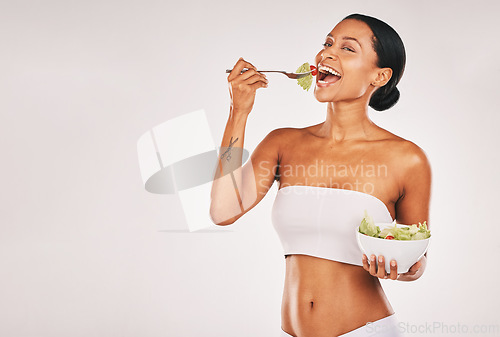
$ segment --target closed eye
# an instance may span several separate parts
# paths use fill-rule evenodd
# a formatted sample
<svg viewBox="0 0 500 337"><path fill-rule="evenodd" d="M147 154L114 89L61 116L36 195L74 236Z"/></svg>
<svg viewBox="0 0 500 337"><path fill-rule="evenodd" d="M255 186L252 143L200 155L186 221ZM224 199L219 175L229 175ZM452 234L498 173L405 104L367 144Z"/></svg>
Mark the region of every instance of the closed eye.
<svg viewBox="0 0 500 337"><path fill-rule="evenodd" d="M322 44L325 48L331 47L334 45L328 42L326 42ZM343 47L342 49L346 50L350 52L355 52L354 50L348 47Z"/></svg>

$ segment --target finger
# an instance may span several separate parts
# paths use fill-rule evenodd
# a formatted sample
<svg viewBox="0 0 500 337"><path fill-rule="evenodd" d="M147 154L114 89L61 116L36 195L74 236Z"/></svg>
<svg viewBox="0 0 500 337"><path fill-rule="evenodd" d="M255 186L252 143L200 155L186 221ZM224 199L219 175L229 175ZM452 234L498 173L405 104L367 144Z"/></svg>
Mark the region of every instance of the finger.
<svg viewBox="0 0 500 337"><path fill-rule="evenodd" d="M234 83L241 83L250 84L254 83L259 79L261 79L267 81L267 79L266 75L258 72L252 69L251 69L238 76L238 77L233 80Z"/></svg>
<svg viewBox="0 0 500 337"><path fill-rule="evenodd" d="M384 256L382 255L381 254L378 258L378 266L377 277L381 278L385 278L386 277L385 264Z"/></svg>
<svg viewBox="0 0 500 337"><path fill-rule="evenodd" d="M236 74L236 77L232 80L233 82L237 81L241 81L241 82L246 80L252 76L256 74L260 74L254 69L249 69L244 72L239 74Z"/></svg>
<svg viewBox="0 0 500 337"><path fill-rule="evenodd" d="M391 260L390 265L390 273L389 278L393 280L396 280L398 276L397 269L397 262L395 260Z"/></svg>
<svg viewBox="0 0 500 337"><path fill-rule="evenodd" d="M364 254L363 253L362 261L364 270L369 271L370 265L369 265L367 256Z"/></svg>
<svg viewBox="0 0 500 337"><path fill-rule="evenodd" d="M240 75L242 70L245 68L250 69L257 70L255 66L254 66L250 63L245 61L243 58L240 58L236 63L228 77L228 81L231 81L239 75Z"/></svg>
<svg viewBox="0 0 500 337"><path fill-rule="evenodd" d="M253 76L249 77L241 83L244 85L250 85L259 81L264 81L262 82L268 83L266 76L259 73L255 73Z"/></svg>
<svg viewBox="0 0 500 337"><path fill-rule="evenodd" d="M263 78L258 75L253 75L256 77L253 77L244 82L237 81L229 82L231 94L231 98L233 93L237 91L238 95L243 94L243 95L251 93L255 93L256 89L263 87L267 87L268 83L267 79Z"/></svg>
<svg viewBox="0 0 500 337"><path fill-rule="evenodd" d="M256 75L256 77L250 79L244 82L240 82L237 84L233 82L228 83L241 94L254 93L259 88L268 86L268 82L267 79L260 78L260 77Z"/></svg>
<svg viewBox="0 0 500 337"><path fill-rule="evenodd" d="M377 276L376 263L376 256L372 254L370 258L370 270L369 270L371 275L373 276Z"/></svg>
<svg viewBox="0 0 500 337"><path fill-rule="evenodd" d="M267 87L268 81L265 75L257 72L252 69L240 75L234 80L229 82L231 84L236 88L243 92L254 91L261 87ZM264 83L264 85L252 85L255 83L259 82L259 81Z"/></svg>
<svg viewBox="0 0 500 337"><path fill-rule="evenodd" d="M239 60L238 60L233 68L237 74L241 73L241 71L245 68L250 69L257 70L255 66L249 62L245 61L241 56Z"/></svg>
<svg viewBox="0 0 500 337"><path fill-rule="evenodd" d="M265 82L259 81L251 85L250 86L251 90L254 91L255 91L260 88L264 88L268 87L268 84Z"/></svg>
<svg viewBox="0 0 500 337"><path fill-rule="evenodd" d="M411 275L415 274L420 268L421 267L421 263L420 262L416 262L413 266L412 265L407 273Z"/></svg>

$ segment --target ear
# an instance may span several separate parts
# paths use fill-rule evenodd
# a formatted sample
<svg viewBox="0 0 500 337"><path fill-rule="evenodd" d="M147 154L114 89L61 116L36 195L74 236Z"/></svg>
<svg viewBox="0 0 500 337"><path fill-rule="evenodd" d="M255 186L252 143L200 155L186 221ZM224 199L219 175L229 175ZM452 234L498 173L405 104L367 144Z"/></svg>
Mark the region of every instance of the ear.
<svg viewBox="0 0 500 337"><path fill-rule="evenodd" d="M390 68L380 68L377 72L377 74L376 78L372 83L373 86L377 87L381 87L387 84L391 78L392 76L392 69Z"/></svg>

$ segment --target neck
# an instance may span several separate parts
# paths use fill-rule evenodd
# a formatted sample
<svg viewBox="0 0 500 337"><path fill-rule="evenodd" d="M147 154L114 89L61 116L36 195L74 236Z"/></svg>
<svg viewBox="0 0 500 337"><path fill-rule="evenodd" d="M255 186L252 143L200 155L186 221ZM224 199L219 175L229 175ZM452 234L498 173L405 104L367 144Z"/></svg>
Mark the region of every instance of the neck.
<svg viewBox="0 0 500 337"><path fill-rule="evenodd" d="M327 108L327 114L325 122L321 124L319 131L320 136L328 139L333 142L338 143L351 140L356 140L367 139L371 130L375 124L368 118L367 109L366 104L361 104L341 102L329 102Z"/></svg>

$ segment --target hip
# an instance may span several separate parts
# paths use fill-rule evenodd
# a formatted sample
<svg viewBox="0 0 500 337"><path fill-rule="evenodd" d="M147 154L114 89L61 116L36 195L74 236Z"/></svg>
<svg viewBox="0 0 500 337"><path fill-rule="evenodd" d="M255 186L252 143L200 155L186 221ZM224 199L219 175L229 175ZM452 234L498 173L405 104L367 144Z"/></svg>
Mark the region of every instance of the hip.
<svg viewBox="0 0 500 337"><path fill-rule="evenodd" d="M402 337L403 335L399 328L399 322L395 314L390 315L382 318L375 321L369 321L364 325L355 329L339 335L336 336L355 337ZM304 333L292 335L286 332L282 327L280 337L299 337L318 336L314 333ZM331 331L327 336L332 336Z"/></svg>

